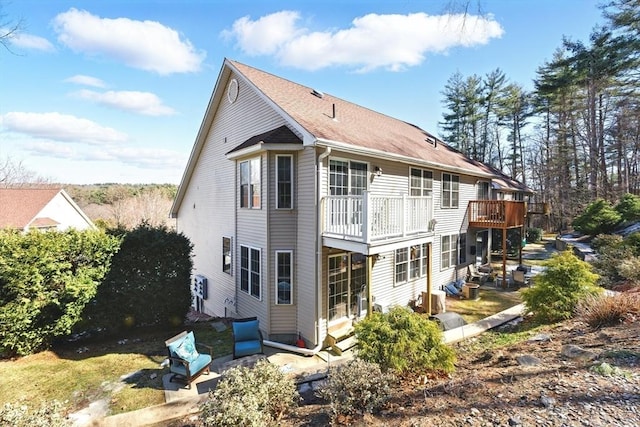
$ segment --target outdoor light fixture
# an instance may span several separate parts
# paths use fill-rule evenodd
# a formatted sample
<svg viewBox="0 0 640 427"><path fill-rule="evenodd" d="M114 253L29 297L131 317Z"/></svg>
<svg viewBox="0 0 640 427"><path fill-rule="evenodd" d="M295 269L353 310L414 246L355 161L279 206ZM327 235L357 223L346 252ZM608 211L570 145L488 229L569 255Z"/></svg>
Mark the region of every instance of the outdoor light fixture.
<svg viewBox="0 0 640 427"><path fill-rule="evenodd" d="M382 174L383 173L382 168L378 167L380 166L375 166L374 171L376 176L380 177Z"/></svg>

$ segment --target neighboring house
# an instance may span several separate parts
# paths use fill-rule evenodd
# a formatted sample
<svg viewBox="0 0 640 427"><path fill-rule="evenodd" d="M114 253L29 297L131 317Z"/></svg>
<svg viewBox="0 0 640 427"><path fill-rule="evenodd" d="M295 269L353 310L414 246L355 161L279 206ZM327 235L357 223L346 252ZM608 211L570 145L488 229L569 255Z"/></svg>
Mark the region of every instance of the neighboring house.
<svg viewBox="0 0 640 427"><path fill-rule="evenodd" d="M79 230L96 228L92 222L64 190L57 188L0 188L0 229L17 229L26 232L33 229L48 230L53 229L62 231L70 228L74 228Z"/></svg>
<svg viewBox="0 0 640 427"><path fill-rule="evenodd" d="M224 61L187 165L171 213L177 220L177 229L190 238L194 246L194 307L211 315L234 317L257 316L270 345L281 346L302 337L312 353L322 348L329 334L338 335L370 310L408 304L455 279L465 277L468 265L488 259L492 228L524 227L525 197L531 190L488 166L468 158L416 126L231 60Z"/></svg>

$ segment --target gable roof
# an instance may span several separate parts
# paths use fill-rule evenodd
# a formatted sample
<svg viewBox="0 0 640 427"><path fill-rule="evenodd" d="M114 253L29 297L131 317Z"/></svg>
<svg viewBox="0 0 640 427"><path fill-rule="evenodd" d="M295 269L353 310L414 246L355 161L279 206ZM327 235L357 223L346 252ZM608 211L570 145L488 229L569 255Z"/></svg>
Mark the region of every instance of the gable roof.
<svg viewBox="0 0 640 427"><path fill-rule="evenodd" d="M36 228L54 226L60 223L50 218L37 216L47 205L55 197L60 193L92 227L93 225L91 221L80 209L65 191L59 188L0 188L0 228L23 229L28 226L32 226Z"/></svg>
<svg viewBox="0 0 640 427"><path fill-rule="evenodd" d="M433 135L417 126L328 94L324 93L233 60L225 59L194 145L171 211L172 216L176 216L198 157L205 144L207 134L219 104L223 98L225 85L233 72L241 83L249 86L266 102L285 119L289 127L301 135L304 145L331 147L347 152L384 157L392 160L442 169L458 173L499 180L502 190L533 192L529 188L499 172L490 166L467 157L460 152L450 147ZM245 141L242 145L258 143L262 134ZM241 147L237 147L230 152L238 151Z"/></svg>

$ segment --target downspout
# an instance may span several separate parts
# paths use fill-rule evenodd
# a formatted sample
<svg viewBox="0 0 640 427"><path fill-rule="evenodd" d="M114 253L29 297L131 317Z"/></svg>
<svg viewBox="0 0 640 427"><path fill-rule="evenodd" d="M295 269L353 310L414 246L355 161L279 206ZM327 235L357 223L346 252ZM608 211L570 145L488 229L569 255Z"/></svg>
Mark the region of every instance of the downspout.
<svg viewBox="0 0 640 427"><path fill-rule="evenodd" d="M331 154L331 147L326 147L325 151L318 156L316 164L316 212L315 233L316 255L316 271L317 305L316 309L317 337L318 342L315 347L311 349L303 348L283 343L266 340L263 341L264 345L308 356L315 356L323 347L323 341L321 340L322 330L320 319L320 315L322 311L322 271L320 267L322 264L322 241L320 237L321 203L322 161Z"/></svg>

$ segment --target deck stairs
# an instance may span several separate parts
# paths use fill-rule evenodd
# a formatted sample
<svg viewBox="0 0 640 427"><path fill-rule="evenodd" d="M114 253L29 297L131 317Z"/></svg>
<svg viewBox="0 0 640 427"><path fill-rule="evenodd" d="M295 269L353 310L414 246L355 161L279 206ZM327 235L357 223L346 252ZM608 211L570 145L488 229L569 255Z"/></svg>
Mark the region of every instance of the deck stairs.
<svg viewBox="0 0 640 427"><path fill-rule="evenodd" d="M354 329L351 321L346 321L340 324L332 326L329 330L326 340L326 345L334 352L338 355L341 355L348 350L354 347L357 341L354 333Z"/></svg>

